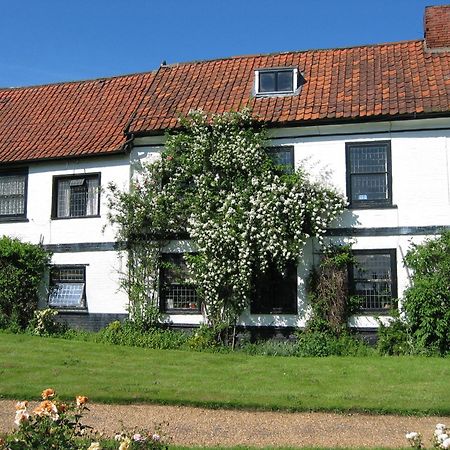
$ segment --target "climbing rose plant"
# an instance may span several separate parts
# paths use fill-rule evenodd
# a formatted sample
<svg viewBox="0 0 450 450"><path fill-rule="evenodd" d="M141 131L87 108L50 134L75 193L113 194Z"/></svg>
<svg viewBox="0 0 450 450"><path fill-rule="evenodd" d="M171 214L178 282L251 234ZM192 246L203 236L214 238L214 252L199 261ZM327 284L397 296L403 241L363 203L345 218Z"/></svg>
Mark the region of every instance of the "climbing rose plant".
<svg viewBox="0 0 450 450"><path fill-rule="evenodd" d="M180 130L167 135L165 147L159 159L143 167L129 192L122 192L112 185L111 210L111 221L119 225L118 238L127 241L131 249L134 242L158 242L157 246L161 249L161 241L172 239L176 236L189 236L195 246L195 252L186 257L189 270L203 302L203 312L210 325L232 324L249 304L255 276L275 264L282 273L289 262L298 261L307 238L316 237L320 241L330 221L339 215L345 205L345 200L333 187L311 180L300 166L294 173L287 173L271 159L265 147L267 133L252 118L250 110L240 112L209 116L202 112L192 112L180 122ZM157 278L157 267L155 267L153 279Z"/></svg>

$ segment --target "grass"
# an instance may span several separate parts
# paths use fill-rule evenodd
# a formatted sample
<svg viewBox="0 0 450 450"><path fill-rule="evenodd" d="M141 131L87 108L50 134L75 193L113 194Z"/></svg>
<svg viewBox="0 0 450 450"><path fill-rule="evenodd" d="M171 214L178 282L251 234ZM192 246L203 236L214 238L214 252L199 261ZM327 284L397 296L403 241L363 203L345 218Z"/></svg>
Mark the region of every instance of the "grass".
<svg viewBox="0 0 450 450"><path fill-rule="evenodd" d="M448 381L450 377L449 358L420 357L344 357L310 358L251 356L239 353L219 354L171 350L153 350L77 341L0 333L0 398L35 399L45 387L54 387L62 399L81 394L86 395L96 402L113 403L130 403L134 402L190 405L210 407L304 411L355 411L381 413L450 415L450 406L448 402Z"/></svg>

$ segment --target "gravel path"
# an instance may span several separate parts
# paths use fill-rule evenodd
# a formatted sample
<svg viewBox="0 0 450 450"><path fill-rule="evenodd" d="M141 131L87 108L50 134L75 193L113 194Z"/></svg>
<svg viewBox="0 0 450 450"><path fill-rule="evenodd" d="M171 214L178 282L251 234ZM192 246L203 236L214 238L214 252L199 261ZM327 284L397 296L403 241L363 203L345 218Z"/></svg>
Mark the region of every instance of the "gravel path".
<svg viewBox="0 0 450 450"><path fill-rule="evenodd" d="M180 445L225 446L241 445L246 446L297 446L353 447L357 446L378 447L406 447L407 443L404 436L407 431L417 431L422 433L428 447L436 423L450 424L450 417L411 417L383 415L313 413L262 412L227 410L212 410L197 408L174 406L146 405L113 405L91 404L83 422L111 435L122 429L144 428L153 430L156 424L163 424L163 432L169 437L171 443ZM8 400L0 400L0 431L9 431L13 426L14 410L15 402Z"/></svg>

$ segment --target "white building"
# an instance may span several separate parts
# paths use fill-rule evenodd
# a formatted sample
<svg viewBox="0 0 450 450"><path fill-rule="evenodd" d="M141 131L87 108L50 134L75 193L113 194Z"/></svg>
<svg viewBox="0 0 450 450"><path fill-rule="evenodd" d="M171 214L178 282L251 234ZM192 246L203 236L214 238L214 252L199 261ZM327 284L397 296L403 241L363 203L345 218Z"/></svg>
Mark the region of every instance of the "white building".
<svg viewBox="0 0 450 450"><path fill-rule="evenodd" d="M377 328L376 316L386 315L393 298L401 298L410 278L402 260L411 242L420 242L450 226L450 6L428 7L425 16L425 39L359 47L252 56L162 66L155 72L105 79L13 89L0 89L0 233L37 243L41 241L53 252L51 282L60 288L45 302L61 310L68 322L95 329L117 318L126 317L127 296L118 287L126 255L114 241L114 230L108 226L104 187L111 181L127 188L135 162L151 159L164 147L164 132L177 126L177 117L197 108L213 114L248 106L269 127L271 151L286 164L297 166L305 161L314 175L330 172L333 184L348 196L350 206L326 233L329 241L351 242L362 270L350 270L352 291L365 297L363 312L352 320L352 325L367 331ZM304 325L306 305L305 280L311 266L316 262L318 249L312 241L305 250L304 260L288 280L276 280L241 318L241 326L286 328ZM178 284L161 297L161 307L175 326L196 326L202 319L194 292Z"/></svg>

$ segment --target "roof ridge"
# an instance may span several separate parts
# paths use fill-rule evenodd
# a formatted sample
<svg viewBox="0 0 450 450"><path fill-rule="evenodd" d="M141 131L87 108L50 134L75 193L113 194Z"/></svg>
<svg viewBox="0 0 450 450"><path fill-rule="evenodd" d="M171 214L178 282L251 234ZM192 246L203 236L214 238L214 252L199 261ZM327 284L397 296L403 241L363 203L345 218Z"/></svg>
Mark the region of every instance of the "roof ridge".
<svg viewBox="0 0 450 450"><path fill-rule="evenodd" d="M240 55L208 59L187 61L178 62L162 65L161 68L168 68L189 65L206 63L220 61L224 61L241 59L272 56L300 53L317 52L326 52L336 50L347 50L359 48L367 48L410 43L423 43L425 39L411 39L409 40L405 40L390 42L384 42L371 44L337 47L323 48L313 49L295 50L283 51L255 54Z"/></svg>
<svg viewBox="0 0 450 450"><path fill-rule="evenodd" d="M120 78L130 77L140 75L146 75L156 73L158 69L155 69L150 71L129 73L117 75L86 79L76 80L63 81L47 83L25 86L0 87L0 92L7 92L11 91L31 89L62 85L81 84L85 83L112 80Z"/></svg>

